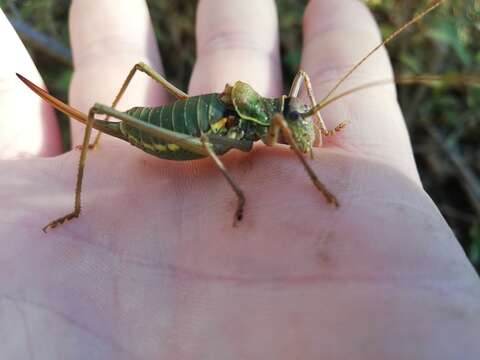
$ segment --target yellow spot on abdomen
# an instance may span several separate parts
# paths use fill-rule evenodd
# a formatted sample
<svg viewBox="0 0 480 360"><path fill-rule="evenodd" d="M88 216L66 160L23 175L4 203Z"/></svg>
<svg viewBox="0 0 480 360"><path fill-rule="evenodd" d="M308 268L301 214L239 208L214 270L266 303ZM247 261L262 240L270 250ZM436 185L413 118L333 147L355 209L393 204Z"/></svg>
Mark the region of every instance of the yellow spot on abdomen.
<svg viewBox="0 0 480 360"><path fill-rule="evenodd" d="M167 151L167 146L161 144L158 144L154 145L155 149L160 152L164 152Z"/></svg>
<svg viewBox="0 0 480 360"><path fill-rule="evenodd" d="M228 119L229 118L225 117L219 120L211 125L211 129L215 132L217 132L224 127Z"/></svg>
<svg viewBox="0 0 480 360"><path fill-rule="evenodd" d="M178 145L174 144L167 144L168 149L171 151L177 151L181 148Z"/></svg>

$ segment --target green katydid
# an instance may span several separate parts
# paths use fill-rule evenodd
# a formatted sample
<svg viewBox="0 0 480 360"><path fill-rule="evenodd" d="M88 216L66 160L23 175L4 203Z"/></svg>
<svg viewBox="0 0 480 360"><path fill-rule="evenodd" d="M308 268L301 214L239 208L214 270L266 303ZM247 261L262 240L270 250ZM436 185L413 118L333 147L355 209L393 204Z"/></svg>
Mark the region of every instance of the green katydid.
<svg viewBox="0 0 480 360"><path fill-rule="evenodd" d="M320 102L316 101L309 76L300 69L292 84L289 94L274 98L266 98L261 96L248 84L238 81L232 86L227 84L223 93L213 93L190 97L170 83L146 64L138 63L131 70L111 106L95 103L87 115L58 100L17 73L20 79L39 96L59 110L86 125L77 176L74 211L47 224L43 229L54 228L68 220L78 217L80 213L81 192L87 151L98 144L100 134L104 133L124 140L150 154L163 159L183 161L211 157L237 196L238 201L234 219L234 224L242 219L245 200L243 192L223 164L219 157L232 149L250 151L255 141L262 140L267 146L273 146L279 142L288 144L298 157L316 188L321 192L328 203L339 206L338 200L318 178L306 160L303 154L311 152L313 146L321 145L322 136L334 135L344 127L346 123L341 123L331 130L327 129L319 111L334 100L358 90L376 84L368 84L335 96L334 92L369 56L397 36L401 32L441 4L444 0L437 0L426 9L406 23L367 54L344 75ZM138 71L144 72L177 98L174 102L162 106L149 108L135 107L123 112L115 109L134 75ZM303 83L311 104L307 105L300 101L298 96ZM100 131L92 146L89 144L92 127ZM107 115L105 120L96 119L94 115ZM115 122L108 121L110 117L120 120Z"/></svg>

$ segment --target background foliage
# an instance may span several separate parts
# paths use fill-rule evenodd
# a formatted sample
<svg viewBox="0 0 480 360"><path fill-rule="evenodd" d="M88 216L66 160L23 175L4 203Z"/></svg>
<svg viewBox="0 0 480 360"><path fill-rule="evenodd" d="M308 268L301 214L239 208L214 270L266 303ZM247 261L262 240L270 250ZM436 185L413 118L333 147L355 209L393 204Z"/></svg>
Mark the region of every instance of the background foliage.
<svg viewBox="0 0 480 360"><path fill-rule="evenodd" d="M452 227L473 264L480 271L480 149L478 140L480 131L480 2L475 0L451 0L429 15L413 29L402 35L388 46L396 74L445 74L444 78L427 86L412 85L399 87L399 100L402 106L410 132L417 162L424 186ZM68 47L68 0L0 0L0 5L15 25L33 57L51 92L65 100L72 71ZM196 0L148 0L149 6L164 64L167 77L181 88L186 88L195 57L194 28ZM301 20L307 0L277 0L280 22L282 61L285 84L289 84L299 64L301 47ZM426 0L365 0L378 21L383 34L387 35L427 5ZM68 148L68 123L63 120L62 124L65 134L65 143ZM458 84L459 75L463 75L463 83L476 80L476 84Z"/></svg>

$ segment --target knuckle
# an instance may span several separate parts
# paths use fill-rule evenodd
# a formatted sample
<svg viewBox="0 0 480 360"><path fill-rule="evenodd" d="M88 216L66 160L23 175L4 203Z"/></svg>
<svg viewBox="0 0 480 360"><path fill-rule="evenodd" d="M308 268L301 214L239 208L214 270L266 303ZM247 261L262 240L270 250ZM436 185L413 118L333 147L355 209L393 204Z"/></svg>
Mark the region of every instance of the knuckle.
<svg viewBox="0 0 480 360"><path fill-rule="evenodd" d="M357 0L311 0L306 7L304 15L304 20L309 20L313 17L322 16L326 21L322 23L334 23L340 20L347 23L355 23L351 21L353 15L371 17L371 13L367 5L361 1ZM328 13L328 16L324 15ZM318 25L322 25L320 22Z"/></svg>
<svg viewBox="0 0 480 360"><path fill-rule="evenodd" d="M216 57L222 58L228 60L229 56L239 57L239 56L249 62L260 60L269 64L278 65L280 61L278 49L276 46L267 46L256 39L249 32L239 31L233 31L231 32L220 32L213 35L202 43L198 48L198 59Z"/></svg>
<svg viewBox="0 0 480 360"><path fill-rule="evenodd" d="M255 39L249 31L241 30L232 30L228 31L224 30L225 31L219 31L214 33L200 44L199 43L199 48L204 51L215 51L219 50L240 49L245 49L255 51L262 49L262 44L256 41Z"/></svg>
<svg viewBox="0 0 480 360"><path fill-rule="evenodd" d="M90 41L74 47L74 58L77 64L82 63L97 62L99 58L103 60L110 58L114 59L120 57L129 57L129 53L133 59L136 55L144 52L144 48L133 41L127 39L123 36L121 34L107 33Z"/></svg>
<svg viewBox="0 0 480 360"><path fill-rule="evenodd" d="M341 31L351 36L361 32L362 38L366 39L373 38L377 41L381 38L374 18L367 5L357 0L329 0L327 1L311 0L307 7L304 15L303 24L306 29L305 34L305 42L309 42L317 38L329 38L332 34ZM358 19L358 21L352 21L352 18ZM323 21L317 21L319 17Z"/></svg>

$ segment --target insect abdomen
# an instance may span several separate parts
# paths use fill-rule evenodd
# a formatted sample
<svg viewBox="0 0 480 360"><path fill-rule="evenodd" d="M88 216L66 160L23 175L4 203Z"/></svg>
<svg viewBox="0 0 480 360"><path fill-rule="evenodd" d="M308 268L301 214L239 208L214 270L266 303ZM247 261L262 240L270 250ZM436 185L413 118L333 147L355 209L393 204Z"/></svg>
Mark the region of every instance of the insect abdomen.
<svg viewBox="0 0 480 360"><path fill-rule="evenodd" d="M128 110L127 114L147 123L180 133L199 137L202 132L206 133L210 130L211 126L224 116L227 110L225 104L218 98L218 94L213 93L205 95L191 97L186 99L178 100L163 106L150 108L148 107L135 107ZM129 140L132 144L153 155L163 158L173 160L190 160L200 158L204 156L183 149L179 146L154 137L125 123L121 123L121 131Z"/></svg>

